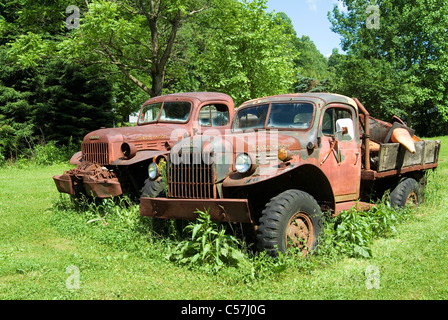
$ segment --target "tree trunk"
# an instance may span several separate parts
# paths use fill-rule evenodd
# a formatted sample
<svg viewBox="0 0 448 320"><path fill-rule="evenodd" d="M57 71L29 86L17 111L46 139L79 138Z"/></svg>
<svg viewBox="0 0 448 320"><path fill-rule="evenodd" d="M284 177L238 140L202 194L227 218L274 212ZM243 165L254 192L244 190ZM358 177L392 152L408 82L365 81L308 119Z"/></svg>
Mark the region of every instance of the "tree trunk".
<svg viewBox="0 0 448 320"><path fill-rule="evenodd" d="M413 118L412 120L412 115L413 111L411 107L408 107L407 110L407 116L406 123L408 127L412 128L413 123L412 122Z"/></svg>

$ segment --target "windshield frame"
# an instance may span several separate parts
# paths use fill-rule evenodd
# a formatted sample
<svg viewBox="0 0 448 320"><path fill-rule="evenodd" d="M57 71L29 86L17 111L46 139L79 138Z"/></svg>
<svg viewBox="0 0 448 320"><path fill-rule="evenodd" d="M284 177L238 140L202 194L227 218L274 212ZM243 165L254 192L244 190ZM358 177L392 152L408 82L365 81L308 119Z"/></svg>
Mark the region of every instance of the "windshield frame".
<svg viewBox="0 0 448 320"><path fill-rule="evenodd" d="M191 101L185 100L167 100L163 101L155 102L145 104L141 107L138 118L138 122L137 123L138 125L142 125L158 123L164 123L181 124L185 124L189 122L191 117L192 117L193 112L193 104ZM174 121L160 120L161 116L162 116L162 112L165 106L165 103L188 103L190 107L188 117L185 121ZM158 113L157 119L152 121L143 121L141 120L142 112L145 108L146 107L152 105L158 105L156 104L161 104L160 109Z"/></svg>
<svg viewBox="0 0 448 320"><path fill-rule="evenodd" d="M232 123L232 132L238 133L243 132L254 130L259 130L274 129L284 131L308 131L313 127L316 115L316 105L314 102L307 100L289 100L285 101L276 101L265 103L262 102L258 104L253 104L243 107L236 112ZM270 118L271 114L271 110L273 105L287 104L292 104L290 103L297 104L308 104L313 107L313 111L310 123L307 128L300 128L274 127L268 126L268 122ZM235 127L238 117L239 112L249 108L253 108L258 107L264 105L268 105L268 111L263 127L238 129Z"/></svg>

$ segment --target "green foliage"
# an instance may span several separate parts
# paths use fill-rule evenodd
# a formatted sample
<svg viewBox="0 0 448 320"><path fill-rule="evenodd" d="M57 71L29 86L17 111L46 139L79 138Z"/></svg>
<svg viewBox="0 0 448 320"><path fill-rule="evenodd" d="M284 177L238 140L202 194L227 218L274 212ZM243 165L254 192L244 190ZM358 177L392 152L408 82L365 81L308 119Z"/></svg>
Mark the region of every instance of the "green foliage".
<svg viewBox="0 0 448 320"><path fill-rule="evenodd" d="M342 36L342 46L347 53L346 57L333 59L335 71L335 90L343 94L357 97L371 110L373 115L389 116L394 113L405 118L409 126L415 126L418 130L418 134L427 136L445 133L448 127L447 111L448 107L447 99L448 95L447 87L448 35L445 31L448 26L448 3L442 0L404 2L400 0L384 0L373 2L358 0L345 0L344 3L347 7L347 12L341 12L336 6L329 16L334 31ZM368 29L366 23L369 16L366 9L369 4L379 5L380 29Z"/></svg>
<svg viewBox="0 0 448 320"><path fill-rule="evenodd" d="M4 158L16 159L22 156L30 158L34 156L34 148L40 145L44 146L49 142L54 142L58 147L65 146L69 147L70 141L81 141L85 134L102 126L111 126L115 115L112 111L112 89L110 83L98 73L85 69L78 65L65 63L59 60L51 60L37 67L32 67L24 69L11 64L4 57L0 57L1 66L0 81L0 152ZM1 53L6 51L0 48Z"/></svg>
<svg viewBox="0 0 448 320"><path fill-rule="evenodd" d="M62 195L53 205L52 212L52 222L59 230L63 234L67 236L87 236L100 244L106 245L138 255L147 255L150 247L159 245L155 242L157 233L154 230L152 223L145 217L140 216L139 206L131 201L126 197L118 197L114 199L97 199L93 201L86 199L75 200L71 201Z"/></svg>
<svg viewBox="0 0 448 320"><path fill-rule="evenodd" d="M294 67L294 59L297 54L290 45L293 35L285 33L286 24L277 16L266 12L266 0L245 1L221 0L201 16L198 27L202 26L205 33L199 40L200 51L190 51L196 61L195 68L199 78L200 87L208 91L217 91L227 93L233 97L237 105L246 100L267 95L285 93L289 91L292 85L295 72Z"/></svg>
<svg viewBox="0 0 448 320"><path fill-rule="evenodd" d="M355 206L347 211L342 211L337 217L333 218L327 217L324 226L324 235L320 241L317 250L317 254L330 256L341 255L345 255L351 257L372 258L371 244L375 238L392 236L397 233L395 226L398 223L402 222L410 216L411 208L396 209L392 208L389 202L385 201L384 199L368 211L357 211Z"/></svg>
<svg viewBox="0 0 448 320"><path fill-rule="evenodd" d="M318 50L312 40L307 36L303 36L300 38L298 38L297 45L297 49L300 53L296 61L299 70L299 74L303 77L313 78L315 79L324 80L328 78L330 74L328 67L328 61L326 57Z"/></svg>
<svg viewBox="0 0 448 320"><path fill-rule="evenodd" d="M437 168L436 170L428 172L426 175L427 180L427 184L425 188L425 193L424 195L425 203L435 207L442 205L445 198L442 191L444 187L444 182L439 175L442 170Z"/></svg>
<svg viewBox="0 0 448 320"><path fill-rule="evenodd" d="M163 159L161 159L158 164L158 165L162 179L162 182L164 186L165 194L168 195L168 188L167 169L167 164L165 160Z"/></svg>
<svg viewBox="0 0 448 320"><path fill-rule="evenodd" d="M41 108L35 112L34 121L41 128L46 140L56 142L60 144L68 144L69 140L82 140L86 134L101 127L112 127L115 116L113 112L114 104L112 94L113 90L111 82L97 70L89 69L73 63L69 64L58 60L53 60L42 68L42 75L44 79L41 97Z"/></svg>
<svg viewBox="0 0 448 320"><path fill-rule="evenodd" d="M78 143L73 143L71 139L68 144L61 147L57 146L54 142L49 142L44 145L36 145L33 151L34 157L30 160L38 165L52 165L60 163L67 163L70 158L72 157L75 152L79 151L80 147Z"/></svg>
<svg viewBox="0 0 448 320"><path fill-rule="evenodd" d="M191 223L185 227L185 231L191 236L190 240L183 240L173 249L169 252L168 259L183 264L191 266L201 266L216 271L225 266L237 266L247 264L246 258L239 248L239 241L233 236L226 234L226 230L223 226L211 221L210 215L206 212L197 210L198 217L195 223Z"/></svg>

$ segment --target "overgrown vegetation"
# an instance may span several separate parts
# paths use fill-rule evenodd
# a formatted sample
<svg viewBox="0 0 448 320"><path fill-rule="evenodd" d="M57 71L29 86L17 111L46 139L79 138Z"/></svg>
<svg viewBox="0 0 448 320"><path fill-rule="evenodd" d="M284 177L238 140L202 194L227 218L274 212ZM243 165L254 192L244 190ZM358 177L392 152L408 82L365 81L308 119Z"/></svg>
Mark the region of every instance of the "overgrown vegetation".
<svg viewBox="0 0 448 320"><path fill-rule="evenodd" d="M181 241L175 248L171 249L168 255L169 260L188 265L197 265L209 267L216 271L225 266L237 266L244 265L247 261L243 253L239 248L240 242L233 236L226 233L226 227L212 221L208 213L197 210L198 217L195 223L188 224L184 230L188 235L189 239Z"/></svg>
<svg viewBox="0 0 448 320"><path fill-rule="evenodd" d="M53 223L63 234L79 236L85 234L102 244L109 245L141 255L157 252L158 256L180 265L199 270L216 272L228 268L240 269L240 276L246 280L257 279L280 273L290 267L307 269L324 261L333 261L343 259L344 257L369 259L373 257L371 246L375 239L393 237L397 235L396 225L406 221L414 214L414 208L393 209L385 198L367 212L358 211L354 208L343 212L335 218L326 215L324 222L324 233L316 250L305 258L294 248L276 258L270 257L264 252L256 252L250 249L251 244L244 242L231 225L213 222L207 212L197 210L198 218L182 227L177 222L160 220L140 216L138 206L133 204L124 197L113 200L102 200L96 203L84 201L70 201L66 195L61 195L53 207ZM430 194L427 198L434 202L435 194Z"/></svg>
<svg viewBox="0 0 448 320"><path fill-rule="evenodd" d="M348 212L336 219L326 219L325 234L318 251L304 258L292 250L275 258L254 251L241 240L238 225L231 228L225 224L218 227L227 229L225 234L238 239L237 243L231 242L242 255L245 263L216 266L215 259L190 263L185 264L167 258L177 247L192 240L190 231L196 226L195 222L184 232L185 225L140 216L138 206L131 203L125 198L87 203L75 203L67 196L58 193L50 176L59 173L67 165L39 166L28 164L21 167L14 165L0 168L0 215L4 221L0 226L0 296L5 299L270 299L446 299L448 282L445 271L448 266L446 261L447 217L445 207L446 173L445 162L441 161L436 173L429 175L425 203L422 207L401 212L392 210L379 204L376 218ZM80 269L81 285L79 290L68 290L65 285L67 278L66 268L72 265ZM380 289L368 290L366 286L366 267L377 266L380 272ZM364 246L370 249L371 256L367 259L354 250L355 244L360 246L360 238L355 235L358 230L364 232ZM363 223L366 219L380 223L368 232ZM446 153L442 150L440 160L446 159ZM199 231L194 239L200 240ZM351 230L346 236L344 229Z"/></svg>
<svg viewBox="0 0 448 320"><path fill-rule="evenodd" d="M371 258L373 254L370 246L375 239L382 237L390 237L397 233L395 226L399 223L404 221L411 215L412 211L411 207L396 209L391 207L390 203L385 198L374 207L367 211L357 211L355 207L343 212L335 218L326 218L324 235L317 250L317 253L330 256L342 254L349 257L364 258Z"/></svg>
<svg viewBox="0 0 448 320"><path fill-rule="evenodd" d="M43 144L37 144L32 146L16 157L10 158L6 158L0 152L0 167L6 165L13 165L22 168L32 165L45 166L68 162L75 152L79 151L80 147L80 143L73 143L70 138L68 145L58 146L53 141Z"/></svg>

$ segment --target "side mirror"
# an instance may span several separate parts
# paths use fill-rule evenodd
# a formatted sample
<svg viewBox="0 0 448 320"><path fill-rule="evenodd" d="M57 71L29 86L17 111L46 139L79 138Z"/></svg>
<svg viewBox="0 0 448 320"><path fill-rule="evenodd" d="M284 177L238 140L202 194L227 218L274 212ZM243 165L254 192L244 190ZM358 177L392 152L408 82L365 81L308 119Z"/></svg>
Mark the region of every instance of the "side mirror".
<svg viewBox="0 0 448 320"><path fill-rule="evenodd" d="M354 134L354 125L352 119L348 118L344 118L336 121L336 137L338 140L345 141L349 141L353 139L355 135Z"/></svg>

